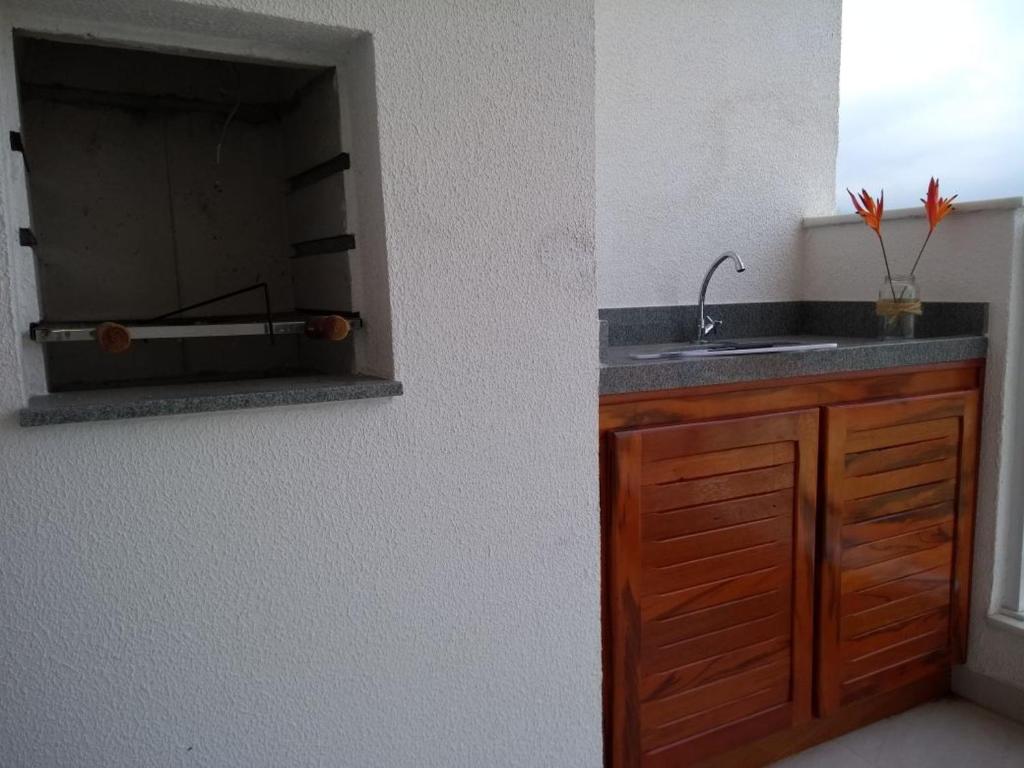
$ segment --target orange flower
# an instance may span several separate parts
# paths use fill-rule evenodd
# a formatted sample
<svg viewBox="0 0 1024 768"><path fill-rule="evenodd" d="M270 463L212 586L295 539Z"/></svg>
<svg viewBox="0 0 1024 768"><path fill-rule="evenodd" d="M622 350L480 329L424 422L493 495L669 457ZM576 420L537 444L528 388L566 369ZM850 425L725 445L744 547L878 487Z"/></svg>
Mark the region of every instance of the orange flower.
<svg viewBox="0 0 1024 768"><path fill-rule="evenodd" d="M939 223L953 210L952 202L959 196L955 195L949 198L943 198L939 196L939 180L935 178L931 178L929 185L926 199L920 199L924 203L929 222L929 233L934 230Z"/></svg>
<svg viewBox="0 0 1024 768"><path fill-rule="evenodd" d="M877 203L867 191L862 189L859 199L848 189L847 189L855 208L856 212L865 222L865 223L881 237L881 231L880 231L884 208L884 190L879 196Z"/></svg>

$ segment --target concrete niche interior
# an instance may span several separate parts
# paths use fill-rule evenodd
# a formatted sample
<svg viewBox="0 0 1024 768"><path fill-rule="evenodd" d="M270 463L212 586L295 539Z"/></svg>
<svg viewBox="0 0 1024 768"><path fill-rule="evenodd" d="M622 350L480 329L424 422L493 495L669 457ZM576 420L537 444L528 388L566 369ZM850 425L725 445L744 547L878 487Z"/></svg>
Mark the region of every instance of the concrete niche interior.
<svg viewBox="0 0 1024 768"><path fill-rule="evenodd" d="M334 68L293 66L175 52L135 49L17 35L16 56L25 155L42 320L48 323L147 321L173 312L175 320L253 320L330 313L354 320L348 251L353 245L346 219L344 172L349 157L342 152L339 94ZM248 378L310 373L345 374L353 369L352 338L327 344L300 334L133 340L128 351L112 355L92 343L46 343L47 384L51 391L129 384ZM262 283L266 285L185 313L179 309Z"/></svg>

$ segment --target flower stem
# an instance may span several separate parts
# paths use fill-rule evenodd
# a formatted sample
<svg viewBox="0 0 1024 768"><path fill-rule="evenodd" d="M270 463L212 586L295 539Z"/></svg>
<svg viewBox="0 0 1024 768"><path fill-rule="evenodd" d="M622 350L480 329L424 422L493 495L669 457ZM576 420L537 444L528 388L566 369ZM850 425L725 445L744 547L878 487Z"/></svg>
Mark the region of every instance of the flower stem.
<svg viewBox="0 0 1024 768"><path fill-rule="evenodd" d="M918 254L916 258L912 268L910 272L910 276L914 276L916 269L921 258L927 245L932 233L935 229L930 229Z"/></svg>
<svg viewBox="0 0 1024 768"><path fill-rule="evenodd" d="M880 244L888 278L894 302L897 301L895 290L892 280L892 275L884 244L884 241L879 231L876 231Z"/></svg>

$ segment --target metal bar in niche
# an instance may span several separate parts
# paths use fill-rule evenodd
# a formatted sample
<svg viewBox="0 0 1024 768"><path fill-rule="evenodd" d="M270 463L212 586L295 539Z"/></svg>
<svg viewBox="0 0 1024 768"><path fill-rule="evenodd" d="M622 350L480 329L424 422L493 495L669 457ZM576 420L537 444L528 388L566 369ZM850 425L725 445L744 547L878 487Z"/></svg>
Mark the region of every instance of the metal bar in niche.
<svg viewBox="0 0 1024 768"><path fill-rule="evenodd" d="M289 177L288 181L289 187L289 192L294 192L335 174L342 172L350 168L350 158L348 154L343 152L306 170Z"/></svg>
<svg viewBox="0 0 1024 768"><path fill-rule="evenodd" d="M81 323L38 322L30 325L29 337L40 343L75 342L96 342L102 352L121 353L127 351L135 341L223 337L290 335L303 335L313 340L340 341L348 337L352 330L363 327L361 319L352 312L348 318L338 314L281 317L272 319L244 318L202 321L190 320L171 321L167 323L148 323L144 321Z"/></svg>
<svg viewBox="0 0 1024 768"><path fill-rule="evenodd" d="M118 324L127 329L134 340L173 339L270 335L270 324L275 334L286 335L306 334L310 318L292 318L288 319L276 319L269 323L264 320L213 322L195 322L187 324L137 324L127 321ZM42 322L32 324L29 337L40 343L95 341L97 337L97 328L104 323L51 323ZM358 329L363 326L360 318L344 318L352 329Z"/></svg>
<svg viewBox="0 0 1024 768"><path fill-rule="evenodd" d="M301 258L315 255L345 252L355 248L355 237L350 234L343 234L337 236L306 241L292 244L293 252L292 258Z"/></svg>
<svg viewBox="0 0 1024 768"><path fill-rule="evenodd" d="M318 316L337 315L350 320L360 320L361 316L359 312L355 312L347 310L317 308L297 307L294 310L296 314L306 316Z"/></svg>
<svg viewBox="0 0 1024 768"><path fill-rule="evenodd" d="M29 336L39 343L95 341L103 352L118 353L127 351L135 340L173 339L250 336L269 336L272 344L276 335L304 335L311 339L339 341L347 337L353 329L363 327L357 312L318 312L296 311L284 317L274 317L271 310L269 288L267 282L260 282L197 302L145 320L94 322L65 322L41 321L30 325ZM174 317L190 311L254 291L262 291L264 316L247 315L238 317L190 318Z"/></svg>

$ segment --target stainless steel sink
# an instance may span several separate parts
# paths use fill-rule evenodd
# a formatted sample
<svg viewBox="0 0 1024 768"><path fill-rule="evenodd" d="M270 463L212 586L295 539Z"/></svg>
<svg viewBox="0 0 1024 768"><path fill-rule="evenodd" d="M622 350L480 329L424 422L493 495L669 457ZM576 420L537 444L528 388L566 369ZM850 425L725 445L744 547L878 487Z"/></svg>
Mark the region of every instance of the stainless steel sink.
<svg viewBox="0 0 1024 768"><path fill-rule="evenodd" d="M801 352L834 349L838 347L837 342L717 342L709 343L682 345L672 349L649 353L631 353L630 358L637 360L658 360L694 357L706 357Z"/></svg>

